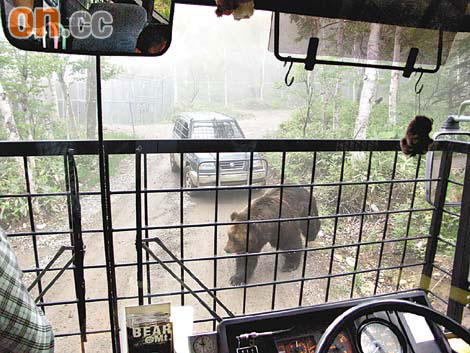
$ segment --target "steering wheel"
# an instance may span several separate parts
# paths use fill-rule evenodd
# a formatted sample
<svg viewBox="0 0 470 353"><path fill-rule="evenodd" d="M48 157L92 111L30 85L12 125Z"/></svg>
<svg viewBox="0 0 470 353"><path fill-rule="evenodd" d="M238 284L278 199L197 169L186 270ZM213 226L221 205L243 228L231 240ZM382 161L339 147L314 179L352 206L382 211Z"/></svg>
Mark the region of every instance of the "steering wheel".
<svg viewBox="0 0 470 353"><path fill-rule="evenodd" d="M423 317L443 326L470 345L470 332L455 321L431 308L405 300L392 299L369 302L357 305L349 309L339 316L330 324L321 337L316 348L315 353L327 353L330 347L333 343L337 335L343 330L345 325L363 316L377 312L384 311L395 311L415 314Z"/></svg>

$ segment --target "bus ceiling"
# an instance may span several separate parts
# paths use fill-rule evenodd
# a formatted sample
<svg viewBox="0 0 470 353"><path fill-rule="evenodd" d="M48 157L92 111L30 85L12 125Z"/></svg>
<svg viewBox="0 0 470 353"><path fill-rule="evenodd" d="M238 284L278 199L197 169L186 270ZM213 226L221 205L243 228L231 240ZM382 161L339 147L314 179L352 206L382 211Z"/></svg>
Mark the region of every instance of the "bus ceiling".
<svg viewBox="0 0 470 353"><path fill-rule="evenodd" d="M282 1L262 0L118 0L111 1L97 0L90 4L83 0L71 0L59 1L57 7L50 7L50 0L0 0L2 8L2 21L5 34L10 43L19 48L32 51L90 55L155 56L163 55L170 46L175 3L217 7L218 16L229 14L247 5L252 9L274 11L269 42L269 48L279 60L292 63L304 63L307 70L312 70L316 64L369 67L402 71L406 78L414 72L423 73L434 73L445 62L457 32L470 32L470 11L469 0L317 0L313 1L297 0ZM399 26L415 32L416 42L412 42L406 55L397 61L388 54L377 57L370 56L367 46L372 34L372 27L363 24L374 23L386 26ZM348 34L360 31L366 46L351 54L346 48L339 50L333 38L343 27L348 27ZM302 17L306 17L306 22L322 21L323 35L313 28L301 37L297 23L301 22ZM393 36L380 38L380 46L393 47Z"/></svg>
<svg viewBox="0 0 470 353"><path fill-rule="evenodd" d="M402 0L286 0L279 1L264 0L254 0L254 9L292 14L375 23L394 25L417 28L432 29L456 32L470 32L470 13L469 0L424 0L420 1ZM184 4L214 6L216 0L174 0L179 4ZM220 2L237 3L237 0L229 0Z"/></svg>

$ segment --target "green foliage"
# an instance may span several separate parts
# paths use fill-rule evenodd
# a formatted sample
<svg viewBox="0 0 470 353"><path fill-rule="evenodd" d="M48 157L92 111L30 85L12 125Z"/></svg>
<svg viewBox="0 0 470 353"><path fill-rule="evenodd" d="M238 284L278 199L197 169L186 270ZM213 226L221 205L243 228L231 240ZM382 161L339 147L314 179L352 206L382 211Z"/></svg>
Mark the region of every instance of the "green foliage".
<svg viewBox="0 0 470 353"><path fill-rule="evenodd" d="M414 183L396 183L392 189L389 183L370 184L367 188L367 198L364 210L364 199L365 185L346 185L341 188L341 200L338 213L343 214L386 210L388 206L391 210L424 209L431 207L426 201L424 183L417 183L415 197L411 205ZM396 157L395 179L412 180L416 178L418 158L408 158L400 153L390 152L373 152L369 178L367 176L369 153L346 152L345 157L343 182L362 183L367 180L376 181L384 181L392 179L394 162ZM428 235L432 212L412 213L403 213L391 214L388 220L387 237L398 238ZM307 136L313 138L351 138L355 116L358 106L350 102L341 102L341 129L334 131L321 129L321 122L316 119L309 128ZM289 183L309 183L311 178L314 154L303 152L287 153L285 180ZM316 154L315 175L315 184L337 183L340 179L342 152L324 152ZM373 137L386 139L402 137L403 129L388 125L386 110L383 106L379 105L373 109L369 132ZM337 213L338 187L320 186L314 189L321 215L333 215ZM276 136L281 138L302 138L302 116L305 110L300 108L293 113L291 119L282 124ZM383 235L385 216L366 216L367 240L372 241L379 240ZM458 219L453 219L443 223L441 235L446 239L454 241L457 233ZM420 257L424 256L426 240L408 242L407 253L411 256ZM279 173L275 172L281 170L281 154L269 154L267 157L274 173L273 177L279 181ZM358 224L354 218L347 218L344 222L348 223L345 229L349 232L358 232ZM391 245L397 254L402 254L405 243L399 242ZM423 178L425 157L421 159L418 177ZM326 222L325 232L333 232L332 224ZM387 201L391 192L391 202L389 206ZM313 105L316 109L318 101Z"/></svg>
<svg viewBox="0 0 470 353"><path fill-rule="evenodd" d="M164 18L169 19L170 17L171 4L171 0L155 0L154 3L154 9L164 17Z"/></svg>
<svg viewBox="0 0 470 353"><path fill-rule="evenodd" d="M4 158L0 160L0 193L3 195L11 195L20 194L25 192L25 180L18 175L18 170L21 160L9 159ZM22 198L2 198L0 201L0 219L4 220L6 219L11 220L12 223L20 220L27 215L28 210L27 207L27 202Z"/></svg>
<svg viewBox="0 0 470 353"><path fill-rule="evenodd" d="M64 175L63 170L64 166L62 158L35 158L35 162L41 166L33 169L31 178L34 182L36 189L32 192L43 193L56 193L65 190L65 181L57 176ZM0 194L5 195L11 195L26 194L26 181L24 173L23 162L22 158L2 158L0 161ZM6 228L19 222L24 222L28 215L28 201L26 197L11 197L0 199L0 218L2 221L2 227ZM45 215L50 215L56 212L61 212L63 204L58 197L34 197L32 203L35 211L41 211L35 215L40 218ZM29 164L31 167L31 159Z"/></svg>
<svg viewBox="0 0 470 353"><path fill-rule="evenodd" d="M0 38L0 84L4 92L13 115L20 140L67 139L67 133L65 120L73 120L68 116L58 119L57 108L50 98L51 89L49 85L56 80L54 75L67 86L66 81L84 81L87 77L87 69L94 64L94 58L73 58L69 56L21 51L13 47L4 40ZM65 190L63 158L39 158L30 159L31 186L35 188L32 192L45 193L56 193ZM22 159L8 159L2 158L0 162L0 195L14 195L26 193L25 180ZM0 217L3 221L4 228L23 222L28 217L28 203L25 197L0 198ZM65 204L62 197L52 196L33 198L33 207L37 217L50 216L64 211ZM85 182L95 186L98 181L97 164L91 161L83 164L83 170ZM102 61L102 76L104 80L113 78L120 73L121 69L117 66ZM0 128L0 139L4 140L9 138L8 132L1 123ZM80 131L80 126L75 126L76 138L85 134ZM113 162L110 167L112 174L119 167ZM4 119L0 115L0 121Z"/></svg>
<svg viewBox="0 0 470 353"><path fill-rule="evenodd" d="M48 57L43 55L29 52L19 51L4 42L0 41L0 82L11 106L17 108L12 110L17 124L18 131L22 139L28 139L28 137L36 139L44 138L46 126L42 123L51 112L51 107L42 97L46 85L44 79L52 74L54 67L50 65L52 56Z"/></svg>
<svg viewBox="0 0 470 353"><path fill-rule="evenodd" d="M65 191L64 162L62 157L35 157L34 161L37 167L33 169L32 179L37 193L57 193ZM26 182L24 174L23 160L19 158L1 158L0 163L0 195L17 195L26 194ZM0 199L0 226L6 229L25 222L29 211L27 197L7 197ZM99 161L98 156L76 156L75 159L77 164L78 178L80 182L81 191L96 190L99 184ZM61 212L67 212L64 208L66 204L63 197L53 196L33 197L33 205L36 221L52 216ZM109 165L110 175L113 176L120 172L121 163L131 158L130 156L123 156L119 158L109 158ZM121 133L110 133L105 135L105 139L129 139L134 137ZM29 166L33 165L29 159Z"/></svg>
<svg viewBox="0 0 470 353"><path fill-rule="evenodd" d="M85 81L87 73L87 69L91 68L93 72L93 79L96 80L95 63L96 59L93 57L87 57L86 59L82 59L70 61L70 57L64 57L59 66L56 70L69 70L69 80ZM114 78L124 71L123 70L122 67L112 64L108 61L110 60L105 57L101 58L101 76L103 81L109 80Z"/></svg>

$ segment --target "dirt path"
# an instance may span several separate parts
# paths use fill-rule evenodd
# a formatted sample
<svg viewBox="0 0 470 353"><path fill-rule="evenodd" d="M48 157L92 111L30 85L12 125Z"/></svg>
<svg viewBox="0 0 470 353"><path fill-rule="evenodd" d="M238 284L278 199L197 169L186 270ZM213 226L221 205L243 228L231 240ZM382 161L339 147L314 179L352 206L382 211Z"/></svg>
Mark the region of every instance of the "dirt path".
<svg viewBox="0 0 470 353"><path fill-rule="evenodd" d="M237 121L238 122L246 137L252 139L268 137L277 130L281 123L287 120L293 112L285 110L266 111L260 110L256 110L254 111L240 111L246 117ZM135 134L141 138L148 139L161 138L165 139L173 137L171 133L173 126L170 122L164 124L142 125L135 126ZM133 134L134 131L130 125L125 125L114 124L114 125L105 127L105 130L116 132L122 132L128 134Z"/></svg>
<svg viewBox="0 0 470 353"><path fill-rule="evenodd" d="M180 223L180 212L182 208L184 223L214 222L215 208L215 193L194 198L184 195L181 206L179 193L157 193L148 195L149 226L176 224ZM218 227L216 234L213 227L186 229L183 234L183 252L186 259L214 256L214 246L218 255L224 255L226 227ZM289 118L289 111L266 112L252 111L249 118L238 121L247 138L261 138L275 131L281 122ZM228 259L217 262L217 276L214 278L214 260L187 262L189 268L209 287L230 287L229 279L235 270L235 260ZM163 189L179 186L179 176L171 172L168 155L153 155L148 158L149 189ZM112 195L113 229L135 227L135 195ZM78 332L78 320L75 305L58 305L47 308L46 313L52 323L56 333ZM136 261L135 232L116 232L114 234L114 248L116 264L122 265ZM228 221L232 212L247 206L247 192L219 192L218 221ZM247 290L246 312L270 311L273 286L251 288ZM90 331L109 328L108 301L100 300L87 304L87 324ZM118 266L116 270L118 296L122 298L137 295L136 266ZM106 270L99 268L85 270L87 298L107 298ZM82 197L83 230L102 229L100 201L98 197ZM103 265L105 261L102 233L84 234L84 242L86 247L85 266ZM47 302L57 302L75 299L72 273L68 270L46 295ZM152 293L180 292L180 285L159 266L152 265L151 272ZM132 190L134 186L134 158L121 161L119 174L111 178L111 190ZM299 284L277 285L275 305L276 309L298 306ZM136 134L144 138L170 138L172 124L159 124L150 126L136 126ZM274 256L265 256L261 258L251 283L273 281ZM150 237L159 236L171 250L180 256L181 246L181 234L179 230L150 231ZM243 289L232 289L219 292L221 300L235 313L242 313ZM40 242L40 257L45 260L41 262L44 266L61 245L69 241L62 236L56 236ZM87 352L111 352L108 333L89 335L85 348ZM80 347L78 337L57 338L57 353L77 353ZM186 294L184 303L195 306L195 320L210 318L210 314L190 296ZM31 252L23 248L19 254L21 265L31 264ZM169 301L176 305L181 305L181 296L176 296L157 298L153 301ZM279 273L278 278L282 280L300 276L300 268L294 273ZM130 126L112 126L112 132L133 132ZM213 326L206 323L195 325L195 331L211 330ZM306 286L306 291L311 294L309 301L317 301L315 290ZM120 300L119 306L138 304L136 300ZM171 267L177 274L181 270L173 263ZM161 257L162 253L153 243L152 247ZM198 287L191 281L187 281L194 289ZM203 295L207 302L212 304L207 295ZM316 262L320 262L321 255L317 255ZM226 314L218 308L220 315ZM67 229L65 222L63 229Z"/></svg>

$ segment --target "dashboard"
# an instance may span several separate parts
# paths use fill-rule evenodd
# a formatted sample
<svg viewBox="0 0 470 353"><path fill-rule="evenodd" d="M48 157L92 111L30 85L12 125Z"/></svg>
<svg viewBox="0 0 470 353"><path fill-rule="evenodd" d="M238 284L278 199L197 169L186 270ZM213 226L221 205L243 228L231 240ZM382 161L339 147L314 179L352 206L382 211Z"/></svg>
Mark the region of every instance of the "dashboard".
<svg viewBox="0 0 470 353"><path fill-rule="evenodd" d="M218 353L314 353L317 343L322 335L333 320L347 310L355 305L384 298L407 300L421 305L430 306L425 294L422 290L405 293L332 303L322 304L310 307L287 310L224 320L218 325L217 338ZM422 317L412 314L393 311L382 311L367 315L346 324L329 349L330 353L431 353L452 352L447 340L438 326Z"/></svg>

